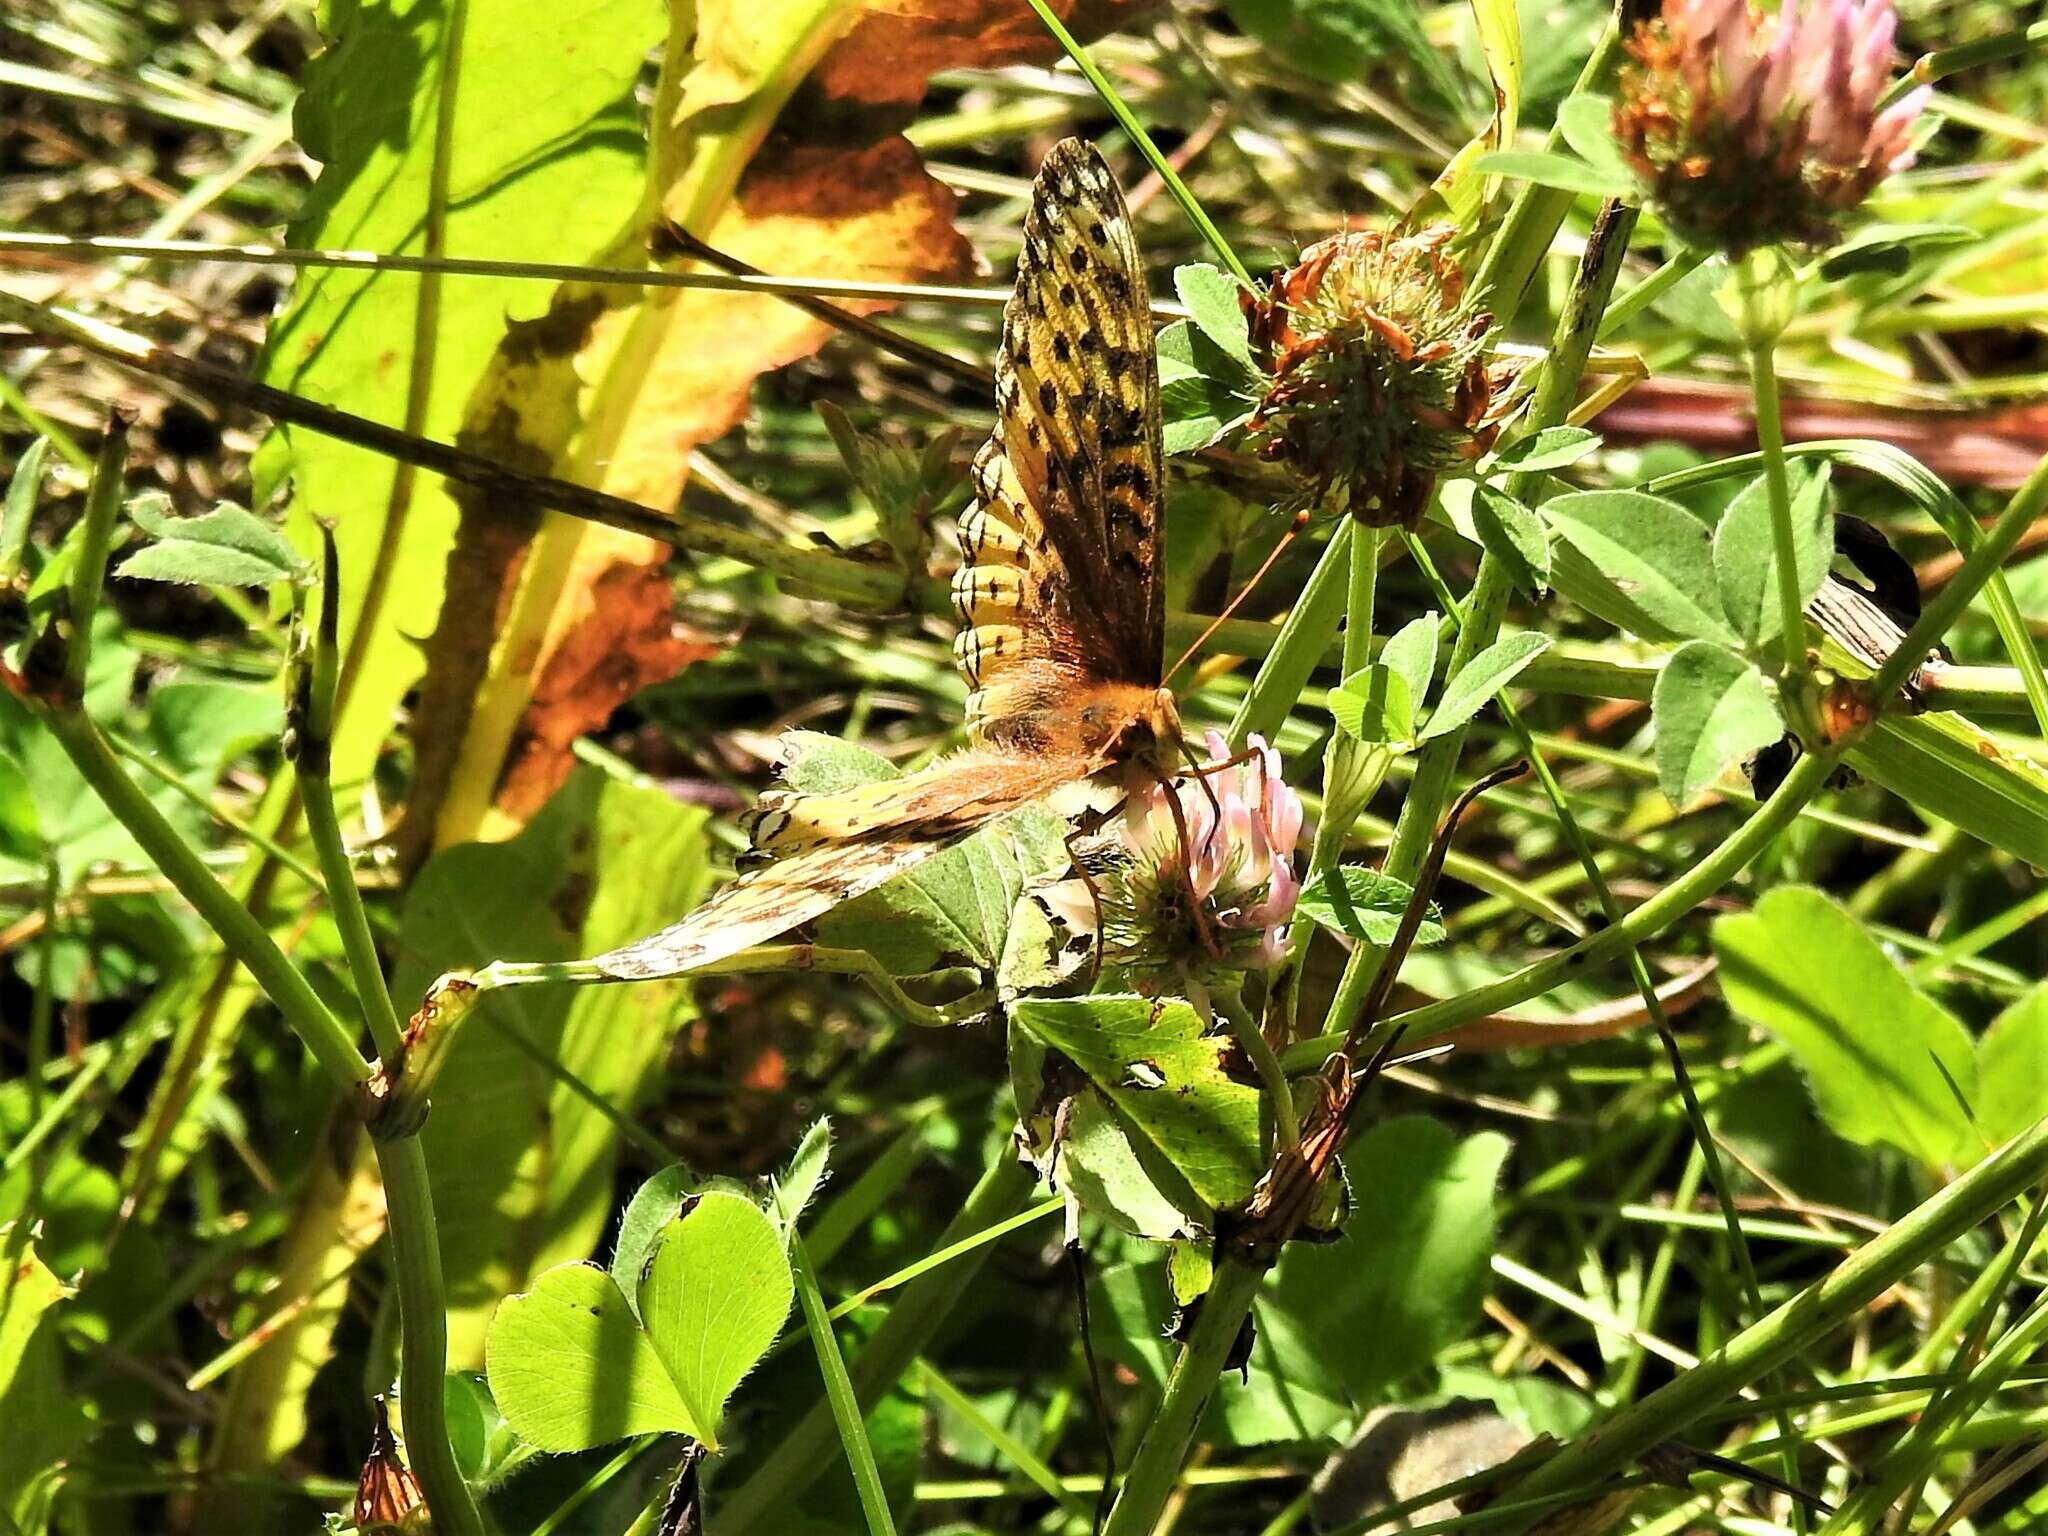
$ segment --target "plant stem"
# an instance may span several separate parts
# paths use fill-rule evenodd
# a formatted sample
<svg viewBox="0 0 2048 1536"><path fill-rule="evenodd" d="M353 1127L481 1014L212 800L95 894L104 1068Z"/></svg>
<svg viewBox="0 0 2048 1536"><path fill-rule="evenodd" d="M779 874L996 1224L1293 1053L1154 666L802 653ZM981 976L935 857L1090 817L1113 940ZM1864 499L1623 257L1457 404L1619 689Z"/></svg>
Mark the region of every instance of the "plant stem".
<svg viewBox="0 0 2048 1536"><path fill-rule="evenodd" d="M403 1050L403 1032L385 978L367 913L335 809L330 773L340 654L338 635L340 598L338 556L331 529L322 526L323 570L318 628L312 645L310 667L300 674L305 690L295 701L294 759L300 773L302 802L308 832L318 855L328 902L341 937L355 995L377 1051L385 1061L397 1061Z"/></svg>
<svg viewBox="0 0 2048 1536"><path fill-rule="evenodd" d="M1771 343L1752 344L1748 353L1756 424L1771 516L1776 563L1781 629L1779 638L1781 682L1797 686L1807 675L1806 633L1797 562L1780 399Z"/></svg>
<svg viewBox="0 0 2048 1536"><path fill-rule="evenodd" d="M79 709L42 709L38 714L99 798L270 997L331 1079L351 1093L370 1075L370 1066L356 1049L351 1034L322 1001L245 906L234 898L123 769L99 729Z"/></svg>
<svg viewBox="0 0 2048 1536"><path fill-rule="evenodd" d="M814 1269L801 1238L792 1226L789 1237L790 1255L799 1297L842 1446L855 1483L870 1536L895 1536L887 1497L841 1352L829 1320Z"/></svg>
<svg viewBox="0 0 2048 1536"><path fill-rule="evenodd" d="M425 1157L416 1135L373 1142L385 1193L392 1268L401 1321L400 1404L407 1453L433 1518L435 1532L463 1536L483 1536L484 1525L456 1462L446 1427L445 1381L447 1348L445 1296L437 1227Z"/></svg>
<svg viewBox="0 0 2048 1536"><path fill-rule="evenodd" d="M1289 714L1336 634L1347 596L1350 544L1357 531L1347 516L1333 532L1311 576L1277 632L1248 691L1236 709L1226 734L1233 751L1242 750L1251 734L1272 735Z"/></svg>
<svg viewBox="0 0 2048 1536"><path fill-rule="evenodd" d="M1248 1012L1235 984L1217 988L1212 998L1217 1012L1222 1015L1230 1034L1250 1060L1273 1106L1274 1126L1278 1149L1292 1150L1300 1146L1300 1124L1289 1083L1277 1056L1257 1020Z"/></svg>
<svg viewBox="0 0 2048 1536"><path fill-rule="evenodd" d="M1404 1027L1409 1037L1418 1040L1494 1012L1499 1012L1581 976L1663 931L1738 875L1780 831L1792 824L1808 800L1824 786L1836 763L1834 752L1803 754L1776 792L1740 828L1710 854L1614 924L1577 943L1483 987L1394 1016L1390 1023ZM1343 1042L1342 1031L1333 1031L1290 1047L1281 1058L1290 1071L1310 1071ZM1340 1017L1333 1003L1331 1021Z"/></svg>
<svg viewBox="0 0 2048 1536"><path fill-rule="evenodd" d="M264 991L328 1075L353 1100L372 1072L350 1035L251 913L218 881L120 765L103 736L79 708L41 709L38 714L96 795ZM438 1528L459 1536L482 1536L482 1521L455 1465L442 1410L446 1341L437 1235L423 1158L415 1138L377 1144L389 1212L389 1229L405 1327L401 1375L407 1404L408 1449Z"/></svg>
<svg viewBox="0 0 2048 1536"><path fill-rule="evenodd" d="M1604 340L1676 286L1704 263L1710 253L1700 248L1688 246L1669 259L1647 277L1620 296L1607 308L1597 332L1597 339Z"/></svg>
<svg viewBox="0 0 2048 1536"><path fill-rule="evenodd" d="M1839 1327L1974 1226L2048 1176L2048 1117L2044 1117L1843 1261L1836 1269L1721 1345L1715 1352L1662 1388L1623 1409L1586 1436L1563 1449L1501 1497L1521 1502L1583 1491L1589 1497L1649 1449L1684 1432L1724 1402ZM1536 1517L1533 1511L1506 1528L1526 1531Z"/></svg>
<svg viewBox="0 0 2048 1536"><path fill-rule="evenodd" d="M111 411L99 449L81 523L73 536L78 541L67 593L70 626L60 697L68 702L83 699L90 662L92 629L101 594L115 526L122 504L123 480L132 412Z"/></svg>
<svg viewBox="0 0 2048 1536"><path fill-rule="evenodd" d="M855 1396L864 1412L888 1392L941 1326L973 1282L989 1251L985 1246L942 1268L928 1271L905 1287L850 1369ZM715 1526L721 1536L786 1530L788 1521L780 1513L830 1464L836 1429L830 1402L817 1401L719 1511ZM1021 1210L1034 1184L1030 1172L1004 1150L1000 1150L936 1245L941 1248L955 1244Z"/></svg>
<svg viewBox="0 0 2048 1536"><path fill-rule="evenodd" d="M1516 194L1469 289L1473 308L1493 313L1503 328L1515 315L1535 273L1550 248L1551 241L1576 201L1577 194L1529 182ZM1573 86L1573 95L1598 89L1621 58L1620 6L1615 17L1607 23ZM1544 142L1544 149L1555 152L1566 147L1562 130L1554 125Z"/></svg>
<svg viewBox="0 0 2048 1536"><path fill-rule="evenodd" d="M1233 1255L1222 1262L1202 1300L1192 1333L1174 1361L1162 1398L1131 1463L1103 1531L1103 1536L1150 1536L1176 1483L1192 1437L1266 1272L1265 1267Z"/></svg>

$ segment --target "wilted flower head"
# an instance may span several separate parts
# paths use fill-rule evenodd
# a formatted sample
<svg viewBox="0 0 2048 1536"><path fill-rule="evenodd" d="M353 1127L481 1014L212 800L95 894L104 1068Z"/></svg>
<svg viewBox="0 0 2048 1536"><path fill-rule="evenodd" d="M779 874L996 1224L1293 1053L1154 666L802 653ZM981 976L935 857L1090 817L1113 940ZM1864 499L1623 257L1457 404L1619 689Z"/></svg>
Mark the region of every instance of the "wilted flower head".
<svg viewBox="0 0 2048 1536"><path fill-rule="evenodd" d="M1445 248L1457 229L1440 223L1408 236L1351 230L1311 245L1296 266L1274 276L1266 298L1245 300L1252 340L1271 381L1248 426L1262 457L1286 463L1316 495L1342 490L1353 515L1374 526L1413 525L1421 518L1441 471L1486 452L1499 429L1493 413L1496 380L1485 361L1491 317L1462 310L1463 272Z"/></svg>
<svg viewBox="0 0 2048 1536"><path fill-rule="evenodd" d="M1209 774L1134 789L1108 842L1083 856L1088 874L1060 882L1041 892L1041 900L1076 936L1100 943L1104 964L1140 974L1213 964L1232 969L1264 969L1279 961L1301 886L1290 859L1304 821L1301 800L1282 778L1280 754L1254 735L1248 760L1218 769L1232 757L1222 736L1212 730L1207 736ZM1190 909L1189 892L1200 905L1200 921Z"/></svg>
<svg viewBox="0 0 2048 1536"><path fill-rule="evenodd" d="M1734 253L1778 240L1820 244L1834 237L1836 217L1861 202L1884 176L1912 164L1909 133L1931 90L1921 86L1881 112L1877 105L1888 84L1897 17L1891 0L1786 0L1775 15L1760 14L1742 0L1664 0L1662 18L1640 23L1627 46L1633 62L1623 70L1613 123L1623 153L1648 184L1667 222L1687 238Z"/></svg>

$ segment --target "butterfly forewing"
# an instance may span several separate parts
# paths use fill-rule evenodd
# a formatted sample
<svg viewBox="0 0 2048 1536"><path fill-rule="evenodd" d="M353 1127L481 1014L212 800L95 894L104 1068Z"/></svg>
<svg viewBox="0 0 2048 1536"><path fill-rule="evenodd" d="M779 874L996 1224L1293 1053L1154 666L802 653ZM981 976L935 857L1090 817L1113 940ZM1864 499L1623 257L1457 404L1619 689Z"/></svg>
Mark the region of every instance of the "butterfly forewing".
<svg viewBox="0 0 2048 1536"><path fill-rule="evenodd" d="M970 686L981 692L969 712L978 723L1045 706L1052 691L1109 682L1157 687L1163 663L1164 574L1160 563L1163 467L1157 373L1146 281L1125 201L1100 154L1079 139L1057 144L1040 171L997 358L998 426L973 466L976 504L962 523L963 564L954 588L964 627L957 653Z"/></svg>
<svg viewBox="0 0 2048 1536"><path fill-rule="evenodd" d="M771 939L879 886L997 818L1154 747L1169 765L1179 731L1170 696L1160 689L1163 659L1162 456L1157 374L1145 278L1124 200L1100 154L1080 140L1066 140L1048 154L1037 181L997 360L998 426L973 465L977 501L961 525L965 561L953 587L964 627L957 653L974 694L968 711L977 746L913 774L836 793L765 796L751 823L755 851L775 861L745 874L671 928L595 961L619 979L650 979L700 968Z"/></svg>

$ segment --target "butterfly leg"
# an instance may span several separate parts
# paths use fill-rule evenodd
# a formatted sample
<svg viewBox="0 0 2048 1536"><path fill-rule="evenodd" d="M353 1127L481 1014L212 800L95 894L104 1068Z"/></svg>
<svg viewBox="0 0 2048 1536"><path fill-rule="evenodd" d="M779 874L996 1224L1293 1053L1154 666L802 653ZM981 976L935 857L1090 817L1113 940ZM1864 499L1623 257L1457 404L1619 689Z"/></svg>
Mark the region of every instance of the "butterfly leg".
<svg viewBox="0 0 2048 1536"><path fill-rule="evenodd" d="M1091 988L1099 978L1102 969L1106 937L1104 931L1104 912L1099 887L1081 859L1076 843L1082 832L1078 829L1070 829L1063 835L1071 865L1076 875L1081 879L1089 894L1095 923L1095 942L1092 953L1088 980Z"/></svg>
<svg viewBox="0 0 2048 1536"><path fill-rule="evenodd" d="M1182 883L1188 900L1190 915L1203 951L1213 958L1221 958L1222 948L1209 924L1194 884L1193 867L1195 848L1184 810L1172 781L1155 769L1154 773L1175 826L1182 858ZM1211 837L1221 830L1221 817L1219 809Z"/></svg>

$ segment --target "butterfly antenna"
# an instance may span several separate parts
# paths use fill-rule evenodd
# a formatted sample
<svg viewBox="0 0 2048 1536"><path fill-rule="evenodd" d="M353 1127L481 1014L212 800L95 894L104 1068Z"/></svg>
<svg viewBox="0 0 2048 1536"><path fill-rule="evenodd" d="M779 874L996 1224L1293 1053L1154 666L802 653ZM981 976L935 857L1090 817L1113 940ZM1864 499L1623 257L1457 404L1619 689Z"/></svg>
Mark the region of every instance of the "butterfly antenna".
<svg viewBox="0 0 2048 1536"><path fill-rule="evenodd" d="M1272 568L1281 554L1291 542L1306 530L1311 516L1306 508L1296 514L1291 525L1267 556L1259 568L1197 639L1168 670L1162 680L1162 686L1170 686L1174 677L1202 649L1221 626L1232 617Z"/></svg>
<svg viewBox="0 0 2048 1536"><path fill-rule="evenodd" d="M776 297L838 329L860 337L881 350L913 364L934 370L974 391L980 398L994 399L988 371L939 350L898 335L873 320L827 300L802 294L778 292ZM655 257L683 255L706 263L735 276L754 277L766 275L756 268L707 244L671 218L662 220L650 241Z"/></svg>

